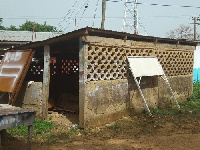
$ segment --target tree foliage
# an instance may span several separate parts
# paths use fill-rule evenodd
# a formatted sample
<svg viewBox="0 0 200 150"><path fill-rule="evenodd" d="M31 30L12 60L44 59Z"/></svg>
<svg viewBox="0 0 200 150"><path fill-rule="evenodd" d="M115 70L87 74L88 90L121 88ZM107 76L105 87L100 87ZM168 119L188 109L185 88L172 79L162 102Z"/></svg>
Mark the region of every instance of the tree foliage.
<svg viewBox="0 0 200 150"><path fill-rule="evenodd" d="M167 31L167 37L173 39L182 39L193 40L194 37L193 30L190 26L188 26L181 24L183 25L181 25L178 27L174 29L169 31L168 33ZM198 37L199 37L198 33L197 36Z"/></svg>
<svg viewBox="0 0 200 150"><path fill-rule="evenodd" d="M47 25L46 21L42 24L41 24L34 22L26 20L26 22L18 27L11 25L10 27L6 27L2 26L1 25L3 21L2 17L1 19L0 17L0 30L4 30L17 31L27 31L42 32L56 32L58 31L56 27L49 25Z"/></svg>
<svg viewBox="0 0 200 150"><path fill-rule="evenodd" d="M4 18L0 18L0 30L5 30L6 29L3 25L2 27L3 19Z"/></svg>
<svg viewBox="0 0 200 150"><path fill-rule="evenodd" d="M40 24L35 22L32 22L27 20L24 24L22 24L19 28L20 31L28 31L43 32L55 32L57 31L56 27L49 25L45 24L47 23L45 21L44 24Z"/></svg>

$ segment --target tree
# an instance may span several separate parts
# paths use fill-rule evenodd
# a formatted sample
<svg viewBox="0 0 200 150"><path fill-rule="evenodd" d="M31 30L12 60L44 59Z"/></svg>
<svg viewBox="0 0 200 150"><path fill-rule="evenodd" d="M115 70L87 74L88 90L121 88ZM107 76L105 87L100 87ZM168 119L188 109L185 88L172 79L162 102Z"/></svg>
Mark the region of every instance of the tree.
<svg viewBox="0 0 200 150"><path fill-rule="evenodd" d="M55 28L57 27L51 26L46 24L46 20L44 23L45 24L41 24L34 22L32 22L27 20L24 24L22 24L19 28L20 31L28 31L43 32L54 32L59 31Z"/></svg>
<svg viewBox="0 0 200 150"><path fill-rule="evenodd" d="M193 30L190 26L188 26L181 24L183 25L181 25L175 29L171 30L168 32L167 33L167 37L173 39L184 39L193 40L194 37Z"/></svg>
<svg viewBox="0 0 200 150"><path fill-rule="evenodd" d="M6 29L3 25L2 27L3 19L4 18L0 18L0 30L5 30Z"/></svg>
<svg viewBox="0 0 200 150"><path fill-rule="evenodd" d="M47 25L46 21L42 24L41 24L34 22L26 20L26 22L18 27L18 29L16 26L10 25L12 26L5 28L7 27L1 26L1 25L3 21L3 18L0 18L0 30L4 30L17 31L27 31L42 32L58 32L58 29L56 27L49 25Z"/></svg>
<svg viewBox="0 0 200 150"><path fill-rule="evenodd" d="M10 27L5 29L8 30L13 31L17 31L20 30L15 27L17 26L10 25Z"/></svg>

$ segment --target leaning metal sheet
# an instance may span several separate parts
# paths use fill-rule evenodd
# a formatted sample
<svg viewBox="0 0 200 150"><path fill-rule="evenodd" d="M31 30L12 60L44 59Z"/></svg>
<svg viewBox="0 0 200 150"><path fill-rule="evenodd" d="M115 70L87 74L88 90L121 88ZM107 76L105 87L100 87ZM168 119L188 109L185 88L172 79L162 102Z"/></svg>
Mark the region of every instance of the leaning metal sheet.
<svg viewBox="0 0 200 150"><path fill-rule="evenodd" d="M164 72L161 66L156 57L151 57L145 56L147 57L141 56L128 56L129 65L132 72L135 77L150 76L163 75L164 73Z"/></svg>
<svg viewBox="0 0 200 150"><path fill-rule="evenodd" d="M10 51L6 52L2 61L0 68L0 91L3 92L14 92L15 88L19 82L23 72L30 60L30 57L32 57L32 51L30 50L26 50L28 51Z"/></svg>

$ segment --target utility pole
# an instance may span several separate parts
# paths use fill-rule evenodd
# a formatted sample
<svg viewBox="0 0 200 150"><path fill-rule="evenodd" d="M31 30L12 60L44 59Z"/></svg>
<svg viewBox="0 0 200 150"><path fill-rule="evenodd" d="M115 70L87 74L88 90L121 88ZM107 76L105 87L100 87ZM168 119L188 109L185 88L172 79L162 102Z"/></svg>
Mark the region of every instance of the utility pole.
<svg viewBox="0 0 200 150"><path fill-rule="evenodd" d="M197 30L196 25L200 25L200 23L197 23L197 21L200 21L199 17L192 17L194 21L195 22L190 24L194 24L194 41L197 40L197 33L196 28Z"/></svg>
<svg viewBox="0 0 200 150"><path fill-rule="evenodd" d="M138 34L138 18L137 5L137 0L135 0L134 7L134 34Z"/></svg>
<svg viewBox="0 0 200 150"><path fill-rule="evenodd" d="M102 16L101 29L104 29L105 17L106 4L106 0L102 0Z"/></svg>
<svg viewBox="0 0 200 150"><path fill-rule="evenodd" d="M126 20L127 14L127 0L125 0L124 7L124 13L123 24L122 31L125 32L126 32L126 28L127 24Z"/></svg>
<svg viewBox="0 0 200 150"><path fill-rule="evenodd" d="M194 41L196 41L196 17L194 17Z"/></svg>

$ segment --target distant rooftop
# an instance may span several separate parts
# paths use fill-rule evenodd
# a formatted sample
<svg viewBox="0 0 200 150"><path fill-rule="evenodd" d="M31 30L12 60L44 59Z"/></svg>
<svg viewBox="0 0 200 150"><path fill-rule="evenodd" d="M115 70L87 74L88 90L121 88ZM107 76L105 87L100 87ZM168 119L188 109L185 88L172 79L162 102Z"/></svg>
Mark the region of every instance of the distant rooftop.
<svg viewBox="0 0 200 150"><path fill-rule="evenodd" d="M61 35L63 33L53 32L40 32L24 31L14 31L0 30L0 41L10 41L15 42L13 41L24 42L28 42L41 41L51 38Z"/></svg>

